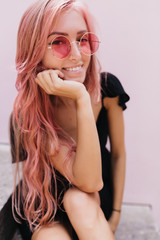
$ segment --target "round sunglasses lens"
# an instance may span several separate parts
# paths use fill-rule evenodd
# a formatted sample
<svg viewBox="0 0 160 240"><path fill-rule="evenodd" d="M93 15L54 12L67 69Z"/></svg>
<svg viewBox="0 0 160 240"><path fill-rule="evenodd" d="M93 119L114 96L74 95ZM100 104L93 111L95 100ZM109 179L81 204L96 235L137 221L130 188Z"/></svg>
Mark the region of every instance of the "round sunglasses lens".
<svg viewBox="0 0 160 240"><path fill-rule="evenodd" d="M70 48L71 48L69 40L66 37L60 36L58 37L57 37L53 40L52 45L52 49L54 56L61 59L66 57L69 53L70 52Z"/></svg>
<svg viewBox="0 0 160 240"><path fill-rule="evenodd" d="M99 46L99 40L97 36L95 34L91 33L87 33L83 35L80 42L80 47L83 53L87 55L91 55L95 53L98 50Z"/></svg>

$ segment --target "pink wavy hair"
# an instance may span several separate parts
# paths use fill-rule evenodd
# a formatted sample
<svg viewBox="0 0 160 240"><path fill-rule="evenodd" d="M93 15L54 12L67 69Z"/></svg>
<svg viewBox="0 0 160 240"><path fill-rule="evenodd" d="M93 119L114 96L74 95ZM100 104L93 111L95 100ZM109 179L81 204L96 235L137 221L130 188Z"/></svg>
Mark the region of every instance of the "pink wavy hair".
<svg viewBox="0 0 160 240"><path fill-rule="evenodd" d="M59 138L63 144L68 145L69 151L65 159L69 160L69 155L75 146L74 142L58 125L56 121L56 114L51 101L51 96L47 95L37 84L35 81L36 74L44 69L41 62L45 51L47 42L47 37L51 31L51 27L56 16L64 10L71 8L75 8L82 13L88 27L88 31L95 32L93 24L93 18L84 4L75 0L39 0L30 7L24 14L21 20L18 32L17 41L17 50L16 61L17 77L16 86L18 93L14 104L12 120L13 127L16 132L15 137L16 159L17 165L15 177L15 185L16 180L19 175L19 162L21 161L19 152L20 144L26 153L22 168L23 172L22 179L22 187L17 196L16 189L13 197L13 205L18 213L21 217L20 196L20 191L23 198L23 209L25 217L29 223L31 230L35 229L50 222L54 219L57 209L58 204L57 187L56 181L57 179L52 160L56 153L58 153L60 145ZM86 74L85 84L88 91L95 99L99 99L100 95L100 85L99 80L100 66L95 55L93 55ZM54 180L54 195L52 189L52 177ZM52 100L57 100L53 95Z"/></svg>

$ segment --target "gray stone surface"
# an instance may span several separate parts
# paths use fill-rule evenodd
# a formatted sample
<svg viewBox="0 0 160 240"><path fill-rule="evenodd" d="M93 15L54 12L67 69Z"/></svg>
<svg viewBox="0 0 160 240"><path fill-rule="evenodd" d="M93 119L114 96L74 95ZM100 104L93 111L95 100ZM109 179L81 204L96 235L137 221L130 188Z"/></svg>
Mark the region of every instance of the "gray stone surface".
<svg viewBox="0 0 160 240"><path fill-rule="evenodd" d="M13 187L13 174L11 162L10 158L9 147L8 145L0 145L0 210L3 205L12 191Z"/></svg>
<svg viewBox="0 0 160 240"><path fill-rule="evenodd" d="M160 240L160 235L159 230L155 224L152 217L152 211L150 207L145 205L123 204L120 223L117 230L116 235L116 240ZM13 174L8 145L1 145L0 143L0 210L3 205L12 191L13 187ZM20 239L17 234L16 232L15 239L16 240Z"/></svg>
<svg viewBox="0 0 160 240"><path fill-rule="evenodd" d="M124 204L123 203L122 212L122 213L119 225L116 234L116 239L119 240L160 240L160 233L158 228L153 220L152 215L152 211L150 207L151 206L144 205Z"/></svg>

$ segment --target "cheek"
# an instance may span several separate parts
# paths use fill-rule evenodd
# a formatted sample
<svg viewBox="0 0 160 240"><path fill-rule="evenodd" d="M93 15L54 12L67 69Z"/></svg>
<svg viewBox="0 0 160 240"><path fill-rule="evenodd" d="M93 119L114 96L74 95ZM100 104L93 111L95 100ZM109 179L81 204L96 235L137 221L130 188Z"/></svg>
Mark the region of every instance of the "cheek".
<svg viewBox="0 0 160 240"><path fill-rule="evenodd" d="M47 54L46 52L42 60L42 63L45 68L52 69L60 69L61 67L61 62L60 62L51 54L47 52Z"/></svg>
<svg viewBox="0 0 160 240"><path fill-rule="evenodd" d="M91 56L85 56L84 63L85 61L86 69L88 69L91 59Z"/></svg>
<svg viewBox="0 0 160 240"><path fill-rule="evenodd" d="M49 62L49 58L48 55L50 54L45 53L42 59L42 62L43 66L47 68L47 65L48 67L50 60Z"/></svg>

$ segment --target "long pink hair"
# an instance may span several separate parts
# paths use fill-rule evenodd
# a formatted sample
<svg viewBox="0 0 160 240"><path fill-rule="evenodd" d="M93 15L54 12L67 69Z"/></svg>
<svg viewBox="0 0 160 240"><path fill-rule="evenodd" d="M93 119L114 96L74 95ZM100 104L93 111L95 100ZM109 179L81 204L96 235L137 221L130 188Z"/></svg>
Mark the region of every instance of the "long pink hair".
<svg viewBox="0 0 160 240"><path fill-rule="evenodd" d="M56 121L56 115L55 110L51 101L51 97L42 89L37 84L35 81L36 74L44 69L41 62L45 51L47 42L47 37L51 31L51 27L55 18L61 11L72 7L77 9L82 13L87 25L89 31L94 33L93 19L86 6L80 2L73 0L37 0L24 14L20 23L17 39L17 50L16 61L17 77L16 86L18 93L14 103L12 122L15 133L15 139L16 159L17 165L15 179L19 176L19 162L22 160L19 151L21 145L25 153L23 157L22 172L22 185L19 189L18 194L16 189L13 198L13 206L21 217L20 197L23 204L24 215L28 222L32 230L48 223L54 219L57 209L58 204L57 187L57 178L52 159L58 153L60 146L59 140L68 147L69 152L65 159L69 160L69 154L73 151L75 144L71 138L60 128ZM98 61L94 54L91 59L86 75L85 84L88 91L95 99L99 99L100 95L100 88L99 77L100 69ZM54 189L53 186L53 178L54 180ZM55 99L53 95L52 100Z"/></svg>

